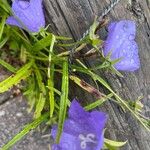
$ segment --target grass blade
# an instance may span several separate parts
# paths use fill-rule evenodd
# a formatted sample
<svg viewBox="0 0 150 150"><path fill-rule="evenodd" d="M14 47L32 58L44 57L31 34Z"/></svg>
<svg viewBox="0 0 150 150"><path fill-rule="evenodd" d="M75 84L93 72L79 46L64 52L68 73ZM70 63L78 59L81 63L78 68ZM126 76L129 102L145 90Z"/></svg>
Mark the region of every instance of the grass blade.
<svg viewBox="0 0 150 150"><path fill-rule="evenodd" d="M67 106L68 98L68 79L69 81L68 77L69 79L68 74L68 61L64 61L63 66L63 72L62 83L61 92L62 94L60 100L60 105L59 114L58 129L56 139L56 143L60 143L59 142L63 128L63 126L65 119Z"/></svg>

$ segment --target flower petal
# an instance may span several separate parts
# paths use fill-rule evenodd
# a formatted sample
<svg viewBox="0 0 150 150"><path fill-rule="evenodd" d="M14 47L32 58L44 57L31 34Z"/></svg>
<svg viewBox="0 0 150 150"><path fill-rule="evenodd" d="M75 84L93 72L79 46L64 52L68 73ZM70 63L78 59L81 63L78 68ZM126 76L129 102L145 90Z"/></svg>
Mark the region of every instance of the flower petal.
<svg viewBox="0 0 150 150"><path fill-rule="evenodd" d="M18 0L14 0L12 6L12 10L16 19L18 20L16 21L20 23L18 24L24 24L18 27L20 27L26 29L26 28L31 32L38 32L40 29L41 28L45 26L45 20L42 7L42 0L34 0L26 1Z"/></svg>
<svg viewBox="0 0 150 150"><path fill-rule="evenodd" d="M70 119L79 120L83 118L83 119L87 117L88 118L90 114L90 113L85 111L82 107L76 100L77 99L74 99L71 104L70 108L69 109L69 117Z"/></svg>
<svg viewBox="0 0 150 150"><path fill-rule="evenodd" d="M108 116L103 112L96 111L92 111L91 114L91 118L90 116L91 120L91 121L93 128L95 128L96 131L99 135L99 131L100 133L103 129L106 123Z"/></svg>
<svg viewBox="0 0 150 150"><path fill-rule="evenodd" d="M124 21L115 22L110 24L108 28L109 34L108 32L108 36L104 44L104 48L103 53L104 51L104 56L107 56L110 51L112 53L111 58L113 60L121 58L121 61L117 63L114 65L117 70L129 71L133 71L138 69L140 67L140 63L138 53L138 47L135 41L134 42L136 30L135 22L127 20L122 20Z"/></svg>
<svg viewBox="0 0 150 150"><path fill-rule="evenodd" d="M104 140L103 133L103 129L107 119L107 115L106 114L102 112L94 111L90 113L85 111L75 99L74 99L70 107L69 112L69 118L65 121L64 126L64 127L60 142L58 145L54 145L53 149L54 148L56 150L70 150L70 146L72 148L74 148L74 150L84 150L82 149L91 150L99 150L102 148ZM52 135L55 139L56 135L57 127L55 126L53 126L52 131Z"/></svg>
<svg viewBox="0 0 150 150"><path fill-rule="evenodd" d="M71 147L71 150L84 150L82 149L89 150L100 150L102 148L103 144L103 135L99 135L101 136L101 140L100 142L93 139L92 135L88 134L87 135L81 134L77 136L75 136L75 135L64 132L63 132L61 137L60 142L59 144L55 144L52 146L52 150L70 150ZM53 134L52 134L54 138L56 135L56 130L52 130Z"/></svg>
<svg viewBox="0 0 150 150"><path fill-rule="evenodd" d="M59 145L58 144L54 144L52 148L52 150L69 150L71 146L73 148L75 149L73 150L77 150L77 145L79 145L79 144L76 137L72 135L65 132L63 132L61 137ZM54 128L52 130L52 136L55 137L56 137L57 130Z"/></svg>
<svg viewBox="0 0 150 150"><path fill-rule="evenodd" d="M17 20L12 16L10 17L8 17L6 21L6 24L12 25L16 26L21 27L21 26Z"/></svg>

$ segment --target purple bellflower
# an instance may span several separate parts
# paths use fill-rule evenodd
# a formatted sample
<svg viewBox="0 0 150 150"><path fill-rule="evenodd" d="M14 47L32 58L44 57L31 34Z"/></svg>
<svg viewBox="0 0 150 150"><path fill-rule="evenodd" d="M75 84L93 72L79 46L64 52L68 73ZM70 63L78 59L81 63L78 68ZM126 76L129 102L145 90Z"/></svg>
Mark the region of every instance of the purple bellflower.
<svg viewBox="0 0 150 150"><path fill-rule="evenodd" d="M14 0L12 6L12 11L14 14L14 16L9 17L6 21L7 24L14 25L24 29L26 29L31 32L37 32L41 29L39 28L45 27L45 20L43 11L42 6L42 0Z"/></svg>
<svg viewBox="0 0 150 150"><path fill-rule="evenodd" d="M103 50L104 56L107 56L111 51L111 60L113 60L121 58L121 60L113 66L118 70L127 71L133 71L137 70L140 66L140 62L138 54L138 48L137 44L134 39L135 39L136 30L136 26L134 22L129 20L121 20L123 21L115 22L111 23L108 28L108 36L104 44L104 48Z"/></svg>
<svg viewBox="0 0 150 150"><path fill-rule="evenodd" d="M59 144L54 144L52 148L52 150L100 150L103 146L104 139L103 130L107 119L107 115L105 113L97 111L87 112L84 110L76 100L73 100L73 101L70 106L68 119L65 121L64 126L63 132ZM53 126L52 130L52 134L53 138L55 138L57 133L57 127L55 126Z"/></svg>

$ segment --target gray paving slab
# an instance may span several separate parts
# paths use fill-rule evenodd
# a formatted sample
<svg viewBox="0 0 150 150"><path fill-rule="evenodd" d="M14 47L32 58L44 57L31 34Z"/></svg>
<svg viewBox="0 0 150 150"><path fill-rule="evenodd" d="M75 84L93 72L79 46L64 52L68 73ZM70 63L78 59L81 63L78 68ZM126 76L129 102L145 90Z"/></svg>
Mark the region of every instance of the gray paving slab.
<svg viewBox="0 0 150 150"><path fill-rule="evenodd" d="M9 141L15 135L28 123L32 121L32 113L28 113L27 110L27 104L26 100L21 97L23 96L19 96L14 98L8 98L10 99L1 105L0 106L0 147ZM33 131L32 131L20 141L15 144L11 149L12 150L49 150L50 144L50 130L44 130L39 127L39 128Z"/></svg>

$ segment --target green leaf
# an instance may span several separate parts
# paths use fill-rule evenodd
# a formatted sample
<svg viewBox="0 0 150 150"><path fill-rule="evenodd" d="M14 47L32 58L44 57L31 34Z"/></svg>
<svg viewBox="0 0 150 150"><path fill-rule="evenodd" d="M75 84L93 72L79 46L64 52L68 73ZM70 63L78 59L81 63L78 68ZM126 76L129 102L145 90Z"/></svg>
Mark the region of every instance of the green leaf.
<svg viewBox="0 0 150 150"><path fill-rule="evenodd" d="M41 112L43 111L45 105L46 99L46 90L45 86L43 82L43 78L41 74L41 72L37 66L36 65L35 63L34 66L34 72L36 77L36 81L37 81L35 84L34 91L33 95L35 92L36 101L38 98L38 101L36 105L35 114L34 112L34 117L37 118L41 116Z"/></svg>
<svg viewBox="0 0 150 150"><path fill-rule="evenodd" d="M15 75L12 75L6 79L4 81L0 82L0 93L2 93L6 91L14 85L17 85L20 81L26 79L29 75L30 77L31 71L31 67L33 63L34 62L30 62L28 63L22 67L22 68L17 71Z"/></svg>
<svg viewBox="0 0 150 150"><path fill-rule="evenodd" d="M71 40L73 39L69 37L59 36L55 36L57 40Z"/></svg>
<svg viewBox="0 0 150 150"><path fill-rule="evenodd" d="M54 116L53 115L55 105L54 96L54 64L52 64L51 67L50 74L50 78L48 80L49 94L50 108L50 117Z"/></svg>
<svg viewBox="0 0 150 150"><path fill-rule="evenodd" d="M12 41L9 41L9 49L16 51L14 50L19 50L20 49L19 45L20 44L18 39L18 41L13 39ZM17 42L16 43L16 41L17 41Z"/></svg>
<svg viewBox="0 0 150 150"><path fill-rule="evenodd" d="M115 148L118 148L124 146L127 142L128 141L122 142L121 142L110 140L105 138L104 141L105 145L111 150L115 150Z"/></svg>
<svg viewBox="0 0 150 150"><path fill-rule="evenodd" d="M101 64L95 65L94 67L90 68L89 68L91 71L94 70L92 71L97 70L110 67L111 66L110 62L106 61L105 61Z"/></svg>
<svg viewBox="0 0 150 150"><path fill-rule="evenodd" d="M39 71L38 65L37 67L35 63L34 66L34 71L35 73L38 86L38 87L45 97L46 93L46 91L45 86L43 82L43 77L40 70Z"/></svg>
<svg viewBox="0 0 150 150"><path fill-rule="evenodd" d="M6 0L1 0L0 6L8 13L12 12L11 11L11 10L10 6Z"/></svg>
<svg viewBox="0 0 150 150"><path fill-rule="evenodd" d="M52 38L52 34L50 34L44 38L40 40L36 43L34 44L32 48L34 52L35 51L39 51L45 48L50 45Z"/></svg>
<svg viewBox="0 0 150 150"><path fill-rule="evenodd" d="M20 56L20 60L24 63L26 63L27 57L27 53L26 49L22 44L21 49Z"/></svg>
<svg viewBox="0 0 150 150"><path fill-rule="evenodd" d="M13 138L12 140L11 140L5 145L0 149L3 150L8 150L10 148L17 142L32 130L34 129L41 124L41 123L46 121L49 115L47 112L46 114L45 114L39 118L38 118L31 123L26 125L22 131L19 132L21 133L19 133L14 137Z"/></svg>
<svg viewBox="0 0 150 150"><path fill-rule="evenodd" d="M61 94L60 103L59 116L58 125L58 129L56 137L56 141L58 144L62 133L63 128L65 119L67 106L68 98L68 79L69 81L68 72L68 60L66 61L64 61L63 66L63 74L62 81Z"/></svg>
<svg viewBox="0 0 150 150"><path fill-rule="evenodd" d="M22 35L19 31L14 29L15 28L11 28L10 33L11 31L11 35L13 39L17 39L15 38L19 39L20 42L21 40L21 44L23 44L26 48L28 51L32 51L32 46L30 42L24 34Z"/></svg>
<svg viewBox="0 0 150 150"><path fill-rule="evenodd" d="M15 68L6 62L1 59L0 60L0 65L1 65L11 72L15 73L17 71L16 68Z"/></svg>
<svg viewBox="0 0 150 150"><path fill-rule="evenodd" d="M4 29L6 17L5 14L2 18L0 26L0 42L1 40Z"/></svg>
<svg viewBox="0 0 150 150"><path fill-rule="evenodd" d="M95 47L99 44L102 44L103 43L102 40L99 39L99 38L95 33L96 30L99 23L99 22L96 21L96 18L93 24L90 28L89 35L89 40L92 46Z"/></svg>
<svg viewBox="0 0 150 150"><path fill-rule="evenodd" d="M89 36L91 40L95 39L95 35L96 37L95 32L99 23L96 21L96 17L93 23L90 28L89 35Z"/></svg>
<svg viewBox="0 0 150 150"><path fill-rule="evenodd" d="M50 117L54 116L53 115L55 105L53 104L55 104L54 101L54 89L53 91L54 87L54 64L52 62L52 57L53 49L56 39L56 38L52 33L52 38L50 47L49 51L49 55L48 62L49 60L48 71L48 80L49 94L50 109Z"/></svg>
<svg viewBox="0 0 150 150"><path fill-rule="evenodd" d="M70 65L72 69L73 73L74 72L78 71L84 73L89 74L89 69L78 66L74 65Z"/></svg>
<svg viewBox="0 0 150 150"><path fill-rule="evenodd" d="M96 108L97 107L101 106L101 105L113 96L112 92L111 94L107 95L108 96L103 97L100 99L99 99L96 101L84 107L85 110L88 111Z"/></svg>
<svg viewBox="0 0 150 150"><path fill-rule="evenodd" d="M27 81L27 85L24 90L23 93L27 98L29 106L28 110L29 114L33 109L35 105L35 103L37 100L37 95L36 97L37 93L36 91L35 93L35 87L37 87L36 81L34 75L33 74L27 79L26 83Z"/></svg>
<svg viewBox="0 0 150 150"><path fill-rule="evenodd" d="M46 99L44 95L42 94L44 93L40 93L39 95L39 99L37 105L36 104L36 109L34 113L34 118L39 118L41 115L41 113L44 107Z"/></svg>
<svg viewBox="0 0 150 150"><path fill-rule="evenodd" d="M110 67L110 68L112 72L113 73L119 76L120 77L125 77L113 66Z"/></svg>
<svg viewBox="0 0 150 150"><path fill-rule="evenodd" d="M0 43L0 49L5 45L9 38L10 37L5 37Z"/></svg>

